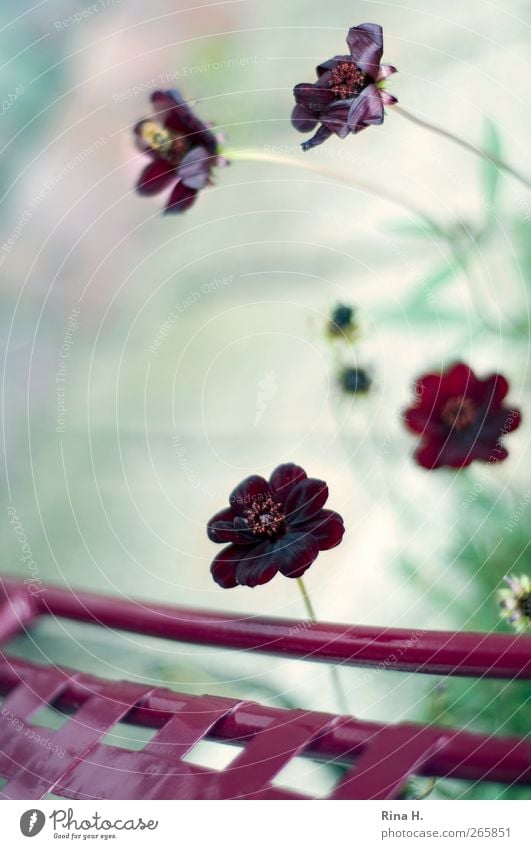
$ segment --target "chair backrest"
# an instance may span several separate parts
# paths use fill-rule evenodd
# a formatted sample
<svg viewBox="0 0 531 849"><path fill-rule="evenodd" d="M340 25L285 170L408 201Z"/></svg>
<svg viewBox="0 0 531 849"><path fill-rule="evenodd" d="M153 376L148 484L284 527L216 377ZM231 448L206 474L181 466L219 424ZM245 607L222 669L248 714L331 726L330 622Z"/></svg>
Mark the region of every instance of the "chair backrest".
<svg viewBox="0 0 531 849"><path fill-rule="evenodd" d="M0 653L0 777L0 796L11 799L40 799L52 794L67 798L146 799L310 798L281 786L281 775L294 758L303 757L333 764L337 774L329 799L396 799L411 775L448 776L476 781L531 784L531 743L521 739L473 734L466 731L405 723L385 725L312 711L278 709L214 696L191 696L132 683L110 681L63 668L42 666ZM435 673L506 678L531 678L531 638L523 636L396 630L314 623L256 617L245 617L129 601L48 586L29 587L16 579L3 579L0 603L0 644L26 629L40 616L63 617L175 640L272 653L307 660ZM188 760L202 740L215 740L236 746L234 760L224 769L208 769ZM138 752L106 743L104 738L121 722L155 730L150 740ZM44 706L52 706L64 715L65 723L54 731L31 722Z"/></svg>

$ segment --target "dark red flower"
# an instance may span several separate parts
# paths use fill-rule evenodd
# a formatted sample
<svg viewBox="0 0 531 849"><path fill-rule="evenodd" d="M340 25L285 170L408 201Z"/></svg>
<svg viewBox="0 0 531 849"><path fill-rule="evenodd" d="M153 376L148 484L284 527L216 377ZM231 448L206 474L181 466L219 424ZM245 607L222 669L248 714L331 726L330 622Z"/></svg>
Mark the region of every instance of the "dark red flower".
<svg viewBox="0 0 531 849"><path fill-rule="evenodd" d="M520 411L502 405L509 388L508 382L501 374L493 374L482 380L465 364L457 363L441 374L428 374L420 378L416 385L416 402L405 411L404 422L409 429L422 437L420 445L415 454L416 461L425 468L432 469L443 466L462 468L469 465L474 460L481 460L492 463L504 460L509 455L501 443L502 437L519 426L521 419Z"/></svg>
<svg viewBox="0 0 531 849"><path fill-rule="evenodd" d="M278 466L267 481L262 477L255 475L246 478L234 489L229 498L229 506L215 515L207 524L208 537L215 543L229 543L212 562L211 573L214 579L224 589L239 585L254 586L269 582L279 571L288 578L298 578L310 567L320 551L335 547L341 542L344 532L343 520L337 513L322 508L329 496L326 482L308 477L302 467L289 463Z"/></svg>
<svg viewBox="0 0 531 849"><path fill-rule="evenodd" d="M174 184L164 212L179 213L185 211L193 204L200 190L211 183L211 171L214 166L226 164L226 160L219 154L219 138L194 113L176 90L154 91L151 100L156 111L153 117L140 121L134 129L139 148L150 157L150 162L144 169L136 187L139 194L154 195Z"/></svg>
<svg viewBox="0 0 531 849"><path fill-rule="evenodd" d="M318 78L316 83L301 83L294 88L296 104L292 114L292 125L299 131L305 133L313 132L320 125L314 136L301 145L304 151L322 143L334 133L341 138L357 133L369 126L384 123L384 106L395 104L398 100L383 89L386 78L396 72L395 66L380 64L383 51L383 35L381 26L371 23L364 23L349 30L346 40L351 54L336 56L318 66L316 70Z"/></svg>

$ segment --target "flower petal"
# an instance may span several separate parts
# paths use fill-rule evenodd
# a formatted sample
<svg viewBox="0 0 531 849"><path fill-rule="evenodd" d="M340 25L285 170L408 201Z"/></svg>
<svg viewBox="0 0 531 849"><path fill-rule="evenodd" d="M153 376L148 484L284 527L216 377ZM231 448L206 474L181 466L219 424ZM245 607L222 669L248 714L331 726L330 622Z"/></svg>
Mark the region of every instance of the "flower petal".
<svg viewBox="0 0 531 849"><path fill-rule="evenodd" d="M337 135L341 139L345 138L350 133L349 120L349 115L352 101L337 101L334 103L321 114L320 118L326 128Z"/></svg>
<svg viewBox="0 0 531 849"><path fill-rule="evenodd" d="M469 397L477 401L482 400L481 383L470 368L466 364L457 362L444 372L424 375L415 383L415 393L418 400L416 407L425 411L431 416L435 416L441 411L448 399L462 396Z"/></svg>
<svg viewBox="0 0 531 849"><path fill-rule="evenodd" d="M327 108L334 100L334 94L329 88L316 84L301 83L295 86L293 93L297 104L303 106L311 112L320 112Z"/></svg>
<svg viewBox="0 0 531 849"><path fill-rule="evenodd" d="M448 369L441 377L441 392L444 401L450 397L462 395L469 397L477 396L481 383L476 376L470 367L463 363L459 362Z"/></svg>
<svg viewBox="0 0 531 849"><path fill-rule="evenodd" d="M379 68L377 77L377 81L379 82L386 79L390 76L398 72L397 68L392 65L388 64L382 64Z"/></svg>
<svg viewBox="0 0 531 849"><path fill-rule="evenodd" d="M216 137L196 115L178 91L174 89L166 91L156 91L152 94L151 99L159 117L163 122L166 128L186 136L195 135L194 141L199 141L213 154L217 153L218 146Z"/></svg>
<svg viewBox="0 0 531 849"><path fill-rule="evenodd" d="M355 134L369 125L378 125L383 123L384 117L384 110L381 95L376 85L373 84L366 87L352 103L348 115L348 125L351 132Z"/></svg>
<svg viewBox="0 0 531 849"><path fill-rule="evenodd" d="M495 409L500 407L502 401L506 396L509 390L509 384L506 378L499 374L494 374L479 382L481 386L483 398L487 399L489 408Z"/></svg>
<svg viewBox="0 0 531 849"><path fill-rule="evenodd" d="M257 540L252 533L243 522L243 527L238 526L232 507L228 507L214 515L209 521L207 525L207 535L212 542L219 543L231 543L240 545L245 544L249 545Z"/></svg>
<svg viewBox="0 0 531 849"><path fill-rule="evenodd" d="M476 441L472 450L474 460L481 460L493 464L507 459L508 453L505 447L499 442L490 442Z"/></svg>
<svg viewBox="0 0 531 849"><path fill-rule="evenodd" d="M417 407L411 407L404 411L403 418L406 427L413 432L424 436L444 438L448 430L437 418L432 415L432 410L421 406Z"/></svg>
<svg viewBox="0 0 531 849"><path fill-rule="evenodd" d="M327 550L337 546L341 543L345 530L343 519L338 513L330 510L322 509L316 516L304 523L297 525L297 532L310 534L317 542L320 550Z"/></svg>
<svg viewBox="0 0 531 849"><path fill-rule="evenodd" d="M519 411L502 407L500 409L486 412L484 416L483 421L479 423L478 437L483 440L498 440L505 434L511 432L519 427L521 420L521 415Z"/></svg>
<svg viewBox="0 0 531 849"><path fill-rule="evenodd" d="M180 180L173 189L165 209L165 213L180 213L185 211L192 206L197 196L197 190L187 187Z"/></svg>
<svg viewBox="0 0 531 849"><path fill-rule="evenodd" d="M262 476L254 475L243 480L232 492L229 499L233 512L240 516L245 516L245 511L249 509L254 501L260 502L264 501L271 496L271 490L268 482Z"/></svg>
<svg viewBox="0 0 531 849"><path fill-rule="evenodd" d="M383 89L378 89L383 106L390 106L394 105L398 102L398 98Z"/></svg>
<svg viewBox="0 0 531 849"><path fill-rule="evenodd" d="M415 459L419 465L428 470L432 470L440 467L444 465L442 457L443 447L444 443L441 441L430 441L422 444L416 451L414 455Z"/></svg>
<svg viewBox="0 0 531 849"><path fill-rule="evenodd" d="M268 582L277 574L279 566L274 553L275 545L273 542L267 541L253 547L239 560L236 571L236 579L238 584L252 587L264 584Z"/></svg>
<svg viewBox="0 0 531 849"><path fill-rule="evenodd" d="M173 166L161 159L153 159L144 169L141 174L136 187L137 192L144 195L153 195L163 191L176 176Z"/></svg>
<svg viewBox="0 0 531 849"><path fill-rule="evenodd" d="M454 440L448 437L445 441L439 440L431 440L423 444L416 452L415 457L418 463L425 468L430 470L445 466L458 469L466 467L472 463L475 458L473 446L468 443Z"/></svg>
<svg viewBox="0 0 531 849"><path fill-rule="evenodd" d="M279 570L284 576L292 578L300 577L313 563L319 553L319 546L317 540L310 534L288 533L275 543L275 550L272 556L277 564Z"/></svg>
<svg viewBox="0 0 531 849"><path fill-rule="evenodd" d="M321 63L316 69L317 76L320 78L327 72L331 71L336 67L338 63L343 62L351 62L352 58L350 54L345 54L343 55L337 55L332 58Z"/></svg>
<svg viewBox="0 0 531 849"><path fill-rule="evenodd" d="M208 181L210 173L210 167L213 159L207 149L201 146L195 146L185 154L178 167L177 172L184 185L192 189L199 190L203 188Z"/></svg>
<svg viewBox="0 0 531 849"><path fill-rule="evenodd" d="M245 556L254 546L247 547L230 545L222 550L213 561L211 565L211 574L215 582L220 586L224 588L232 588L237 586L236 571L241 558Z"/></svg>
<svg viewBox="0 0 531 849"><path fill-rule="evenodd" d="M350 29L347 36L347 42L352 58L356 64L361 70L370 75L373 79L377 78L380 63L383 52L383 33L381 25L370 23L364 23Z"/></svg>
<svg viewBox="0 0 531 849"><path fill-rule="evenodd" d="M309 151L308 150L321 144L325 141L332 135L332 131L322 124L312 138L302 143L301 147L304 152Z"/></svg>
<svg viewBox="0 0 531 849"><path fill-rule="evenodd" d="M427 409L432 408L440 395L442 378L441 374L427 374L418 379L414 385L414 391L417 401L417 407Z"/></svg>
<svg viewBox="0 0 531 849"><path fill-rule="evenodd" d="M301 467L293 463L288 463L277 466L269 478L269 483L274 496L274 500L279 499L283 504L292 486L296 483L307 478L305 470Z"/></svg>
<svg viewBox="0 0 531 849"><path fill-rule="evenodd" d="M310 112L307 108L297 103L292 112L291 119L292 126L298 131L304 133L313 131L317 125L318 122L314 114Z"/></svg>
<svg viewBox="0 0 531 849"><path fill-rule="evenodd" d="M504 407L502 412L507 413L505 422L503 426L503 431L507 433L511 432L517 429L520 425L522 420L522 416L520 411L516 409L508 410L507 411Z"/></svg>
<svg viewBox="0 0 531 849"><path fill-rule="evenodd" d="M311 478L307 478L295 484L291 489L284 503L284 509L288 525L304 522L317 514L326 502L328 497L328 488L325 482L321 480Z"/></svg>

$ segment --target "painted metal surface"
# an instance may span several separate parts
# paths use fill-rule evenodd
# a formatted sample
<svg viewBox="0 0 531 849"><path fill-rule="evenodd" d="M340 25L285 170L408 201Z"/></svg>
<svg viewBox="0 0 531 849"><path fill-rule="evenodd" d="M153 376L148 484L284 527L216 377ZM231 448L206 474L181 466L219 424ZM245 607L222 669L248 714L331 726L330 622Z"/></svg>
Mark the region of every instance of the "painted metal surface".
<svg viewBox="0 0 531 849"><path fill-rule="evenodd" d="M278 777L295 756L327 762L338 771L329 799L391 799L399 797L411 775L450 776L468 780L531 784L531 742L519 739L487 736L459 730L407 723L385 725L312 711L286 710L211 696L191 696L133 683L110 681L63 668L41 666L0 653L0 775L5 781L0 798L36 800L50 793L72 799L297 799L310 798L278 784ZM530 678L531 639L519 636L414 632L326 624L321 625L255 617L239 617L139 603L45 586L35 595L21 582L4 578L0 607L0 643L29 627L40 616L58 616L170 639L319 660L417 671ZM183 759L205 738L242 747L232 762L223 770L208 769ZM156 729L153 738L139 751L109 745L102 740L120 722ZM34 723L36 713L46 704L64 713L65 722L56 732Z"/></svg>
<svg viewBox="0 0 531 849"><path fill-rule="evenodd" d="M0 711L0 775L8 779L0 794L9 799L39 799L51 792L68 798L171 799L188 798L304 798L300 795L274 785L275 779L293 757L302 756L348 767L332 792L332 799L396 798L412 774L525 784L531 784L531 743L514 738L491 737L458 730L405 723L387 726L324 713L264 707L258 704L210 696L192 696L125 682L113 682L61 668L47 668L6 656L0 660L0 693L6 696ZM200 740L207 739L242 745L243 749L225 770L210 770L182 760ZM102 743L102 737L120 721L157 729L154 737L138 752ZM56 732L32 724L32 718L45 703L64 713L66 723Z"/></svg>
<svg viewBox="0 0 531 849"><path fill-rule="evenodd" d="M305 622L288 619L235 615L135 601L43 585L37 595L32 596L21 582L4 577L2 581L7 607L19 608L30 607L21 620L23 624L40 615L51 615L183 642L287 656L304 660L329 662L347 665L380 667L403 671L496 678L531 678L531 636L509 634L437 631Z"/></svg>

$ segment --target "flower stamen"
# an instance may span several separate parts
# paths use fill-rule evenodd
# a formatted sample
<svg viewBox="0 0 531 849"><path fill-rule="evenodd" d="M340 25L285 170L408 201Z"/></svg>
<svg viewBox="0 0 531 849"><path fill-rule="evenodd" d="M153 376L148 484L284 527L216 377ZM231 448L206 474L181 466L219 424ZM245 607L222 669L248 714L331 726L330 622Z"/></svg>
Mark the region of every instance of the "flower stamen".
<svg viewBox="0 0 531 849"><path fill-rule="evenodd" d="M472 425L476 418L477 413L475 404L471 399L464 396L456 396L448 399L443 406L441 413L441 421L450 428L459 431L463 430Z"/></svg>
<svg viewBox="0 0 531 849"><path fill-rule="evenodd" d="M335 96L341 100L346 100L354 97L361 91L365 84L366 80L366 75L361 71L357 67L353 62L341 61L331 70L330 89Z"/></svg>
<svg viewBox="0 0 531 849"><path fill-rule="evenodd" d="M281 504L273 501L271 497L269 496L261 501L257 499L253 500L249 509L245 510L246 519L251 532L257 536L266 536L271 537L276 535L284 529L285 516L281 511Z"/></svg>
<svg viewBox="0 0 531 849"><path fill-rule="evenodd" d="M172 166L177 166L188 149L189 145L185 138L181 135L171 132L156 121L149 120L141 123L139 133L141 138L157 156L168 161Z"/></svg>

